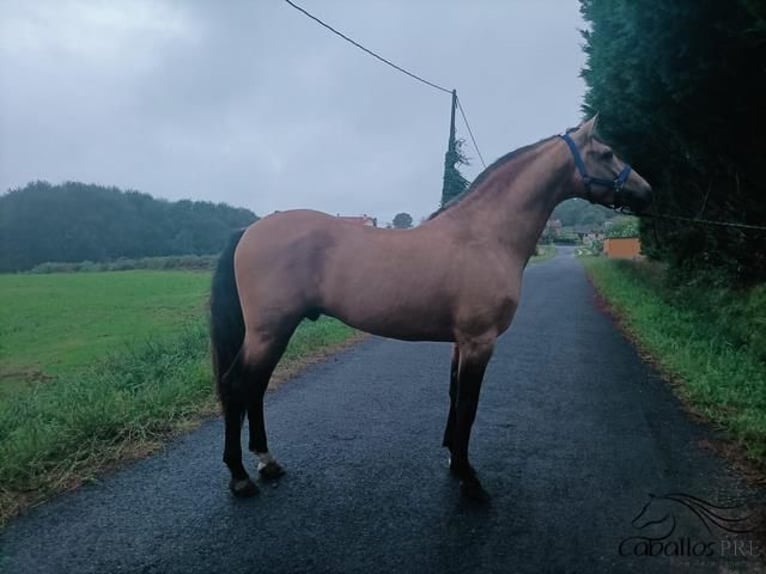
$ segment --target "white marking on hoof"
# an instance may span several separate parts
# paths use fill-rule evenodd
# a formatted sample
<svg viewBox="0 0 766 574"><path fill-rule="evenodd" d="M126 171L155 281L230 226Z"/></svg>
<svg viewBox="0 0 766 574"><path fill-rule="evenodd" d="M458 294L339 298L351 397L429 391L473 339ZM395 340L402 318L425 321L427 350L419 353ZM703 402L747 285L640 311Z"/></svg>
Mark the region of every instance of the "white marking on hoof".
<svg viewBox="0 0 766 574"><path fill-rule="evenodd" d="M259 472L266 467L271 464L277 464L275 459L268 451L264 453L255 453L259 460L257 468Z"/></svg>

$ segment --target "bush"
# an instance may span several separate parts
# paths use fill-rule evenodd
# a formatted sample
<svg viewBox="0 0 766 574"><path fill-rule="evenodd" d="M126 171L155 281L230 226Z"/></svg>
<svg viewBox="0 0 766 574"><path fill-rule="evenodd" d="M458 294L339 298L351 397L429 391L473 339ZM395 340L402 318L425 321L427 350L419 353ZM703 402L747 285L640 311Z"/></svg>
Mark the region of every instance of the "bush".
<svg viewBox="0 0 766 574"><path fill-rule="evenodd" d="M665 302L693 314L701 325L706 325L706 336L732 349L745 351L755 357L766 366L766 284L747 289L728 287L725 276L712 273L701 274L689 281L686 276L668 272L664 265L648 262L614 261L616 266L622 274L641 284L650 285Z"/></svg>
<svg viewBox="0 0 766 574"><path fill-rule="evenodd" d="M637 217L627 216L621 216L614 219L605 224L607 237L612 238L639 237L639 221Z"/></svg>
<svg viewBox="0 0 766 574"><path fill-rule="evenodd" d="M178 255L180 256L148 257L136 259L120 258L113 261L99 262L85 261L77 263L57 262L47 262L35 266L28 272L42 274L53 273L120 271L144 269L155 270L213 270L217 261L218 255Z"/></svg>

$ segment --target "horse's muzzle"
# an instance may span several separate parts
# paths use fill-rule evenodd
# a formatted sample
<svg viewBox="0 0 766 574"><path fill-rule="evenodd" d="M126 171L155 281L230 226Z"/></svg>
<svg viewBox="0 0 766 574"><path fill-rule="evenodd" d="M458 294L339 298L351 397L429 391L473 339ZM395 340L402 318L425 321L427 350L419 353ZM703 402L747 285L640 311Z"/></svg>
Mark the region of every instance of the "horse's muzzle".
<svg viewBox="0 0 766 574"><path fill-rule="evenodd" d="M653 193L651 187L647 185L645 188L639 189L627 189L623 190L622 198L624 207L627 207L632 213L639 214L646 212L652 204L653 200Z"/></svg>

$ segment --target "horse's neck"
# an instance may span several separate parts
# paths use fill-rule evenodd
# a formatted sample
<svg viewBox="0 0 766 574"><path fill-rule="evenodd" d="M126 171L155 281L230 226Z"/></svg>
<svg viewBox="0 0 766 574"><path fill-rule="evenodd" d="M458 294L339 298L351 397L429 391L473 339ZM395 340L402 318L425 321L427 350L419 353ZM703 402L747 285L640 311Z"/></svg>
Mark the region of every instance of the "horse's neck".
<svg viewBox="0 0 766 574"><path fill-rule="evenodd" d="M465 234L466 230L477 239L500 244L516 260L525 263L534 252L540 235L555 206L570 194L572 167L566 146L557 145L558 139L552 139L527 152L498 166L485 182L463 201L449 210L453 222L463 222L461 233Z"/></svg>

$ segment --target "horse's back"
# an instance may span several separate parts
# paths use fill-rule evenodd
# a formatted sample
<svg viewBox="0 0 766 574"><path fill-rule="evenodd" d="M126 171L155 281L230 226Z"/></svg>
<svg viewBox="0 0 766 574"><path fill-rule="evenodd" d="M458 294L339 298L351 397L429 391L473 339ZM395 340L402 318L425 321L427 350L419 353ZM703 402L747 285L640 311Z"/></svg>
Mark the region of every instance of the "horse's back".
<svg viewBox="0 0 766 574"><path fill-rule="evenodd" d="M410 230L387 230L368 227L312 210L294 210L271 215L248 227L235 254L235 270L245 321L254 328L263 329L285 318L314 317L321 313L332 315L361 330L399 339L452 340L457 323L478 324L478 331L495 322L492 308L508 305L502 292L509 279L507 270L480 251L460 249L438 230L426 225Z"/></svg>
<svg viewBox="0 0 766 574"><path fill-rule="evenodd" d="M350 246L361 246L366 243L365 236L376 230L320 212L311 210L291 210L272 214L251 225L242 237L235 253L235 267L238 286L243 293L240 298L244 306L248 304L247 297L264 302L275 308L291 309L322 307L321 287L327 278L328 269L334 268L339 256ZM369 249L361 249L361 256L370 255ZM354 263L344 261L342 265Z"/></svg>
<svg viewBox="0 0 766 574"><path fill-rule="evenodd" d="M446 269L446 264L434 265L432 274L425 272L438 256L436 245L425 246L420 230L386 230L369 227L311 210L296 210L276 213L256 222L245 232L235 255L235 266L243 313L257 323L272 312L310 316L319 312L333 315L363 330L377 331L368 323L388 322L383 318L403 306L402 316L417 315L448 304L438 292L445 282L439 271Z"/></svg>
<svg viewBox="0 0 766 574"><path fill-rule="evenodd" d="M327 230L335 218L319 212L308 210L295 210L272 214L252 224L245 232L241 239L234 256L236 279L245 320L266 320L268 315L282 313L300 315L317 303L317 278L328 250L334 241L332 232Z"/></svg>

